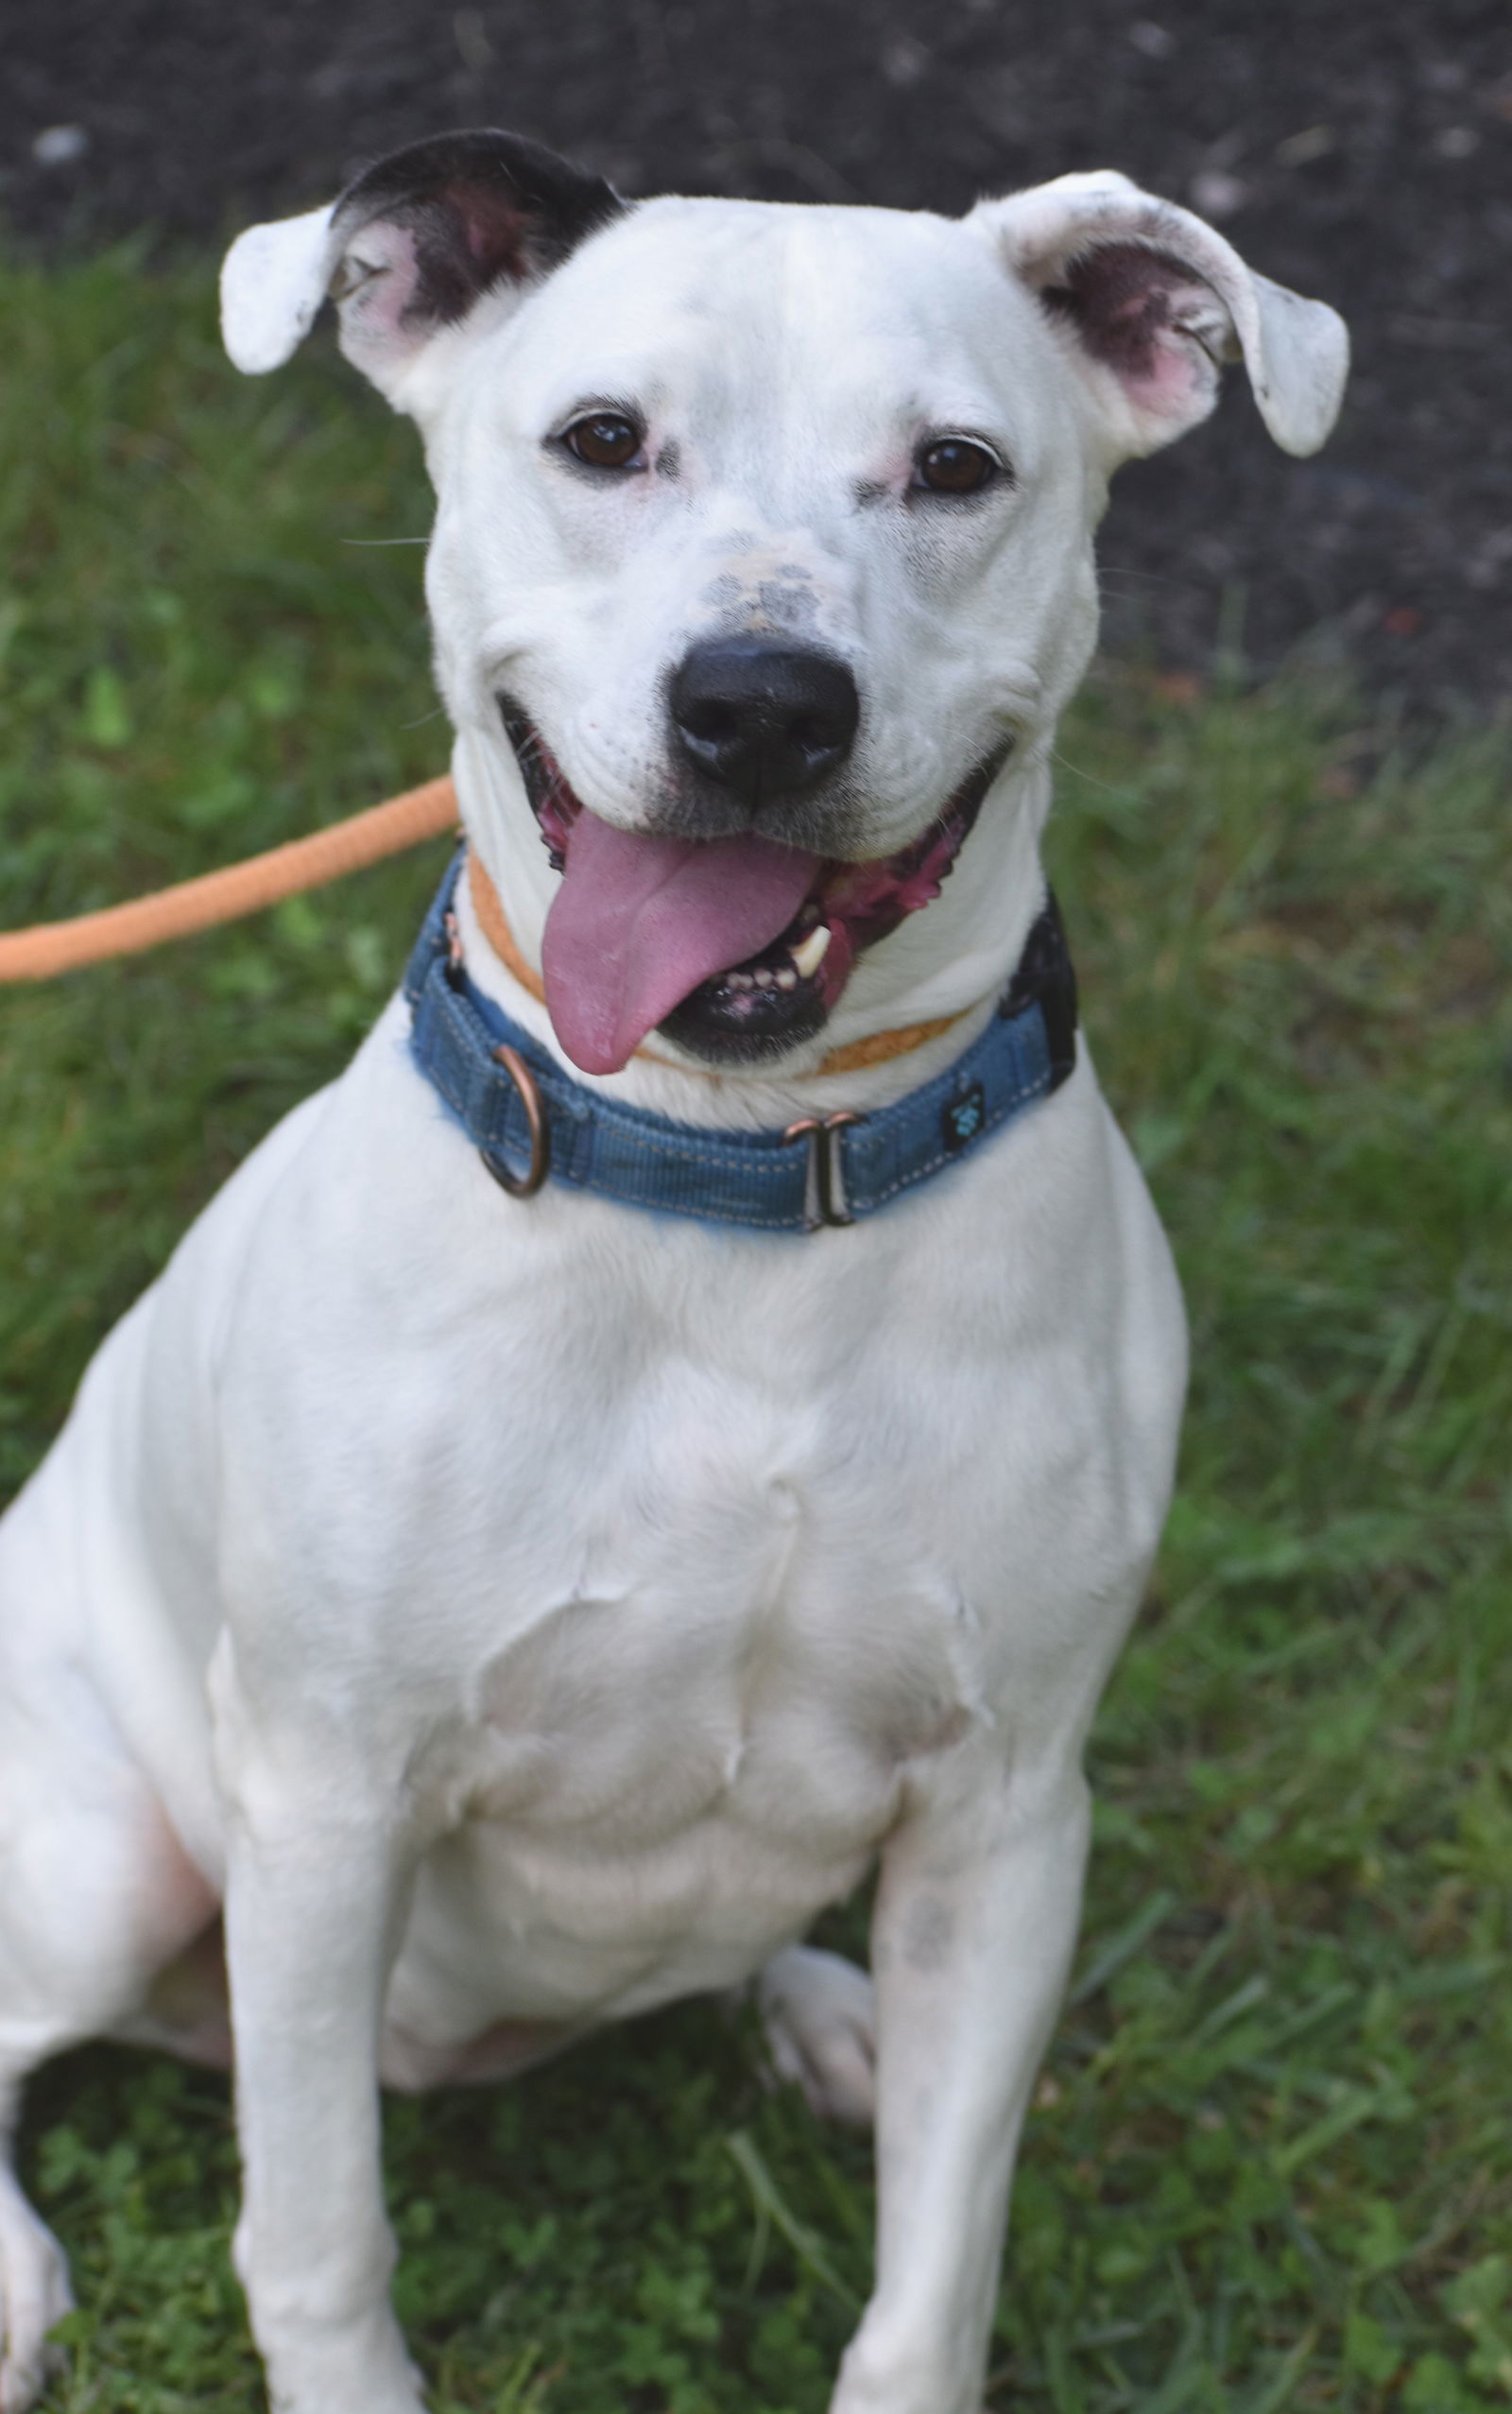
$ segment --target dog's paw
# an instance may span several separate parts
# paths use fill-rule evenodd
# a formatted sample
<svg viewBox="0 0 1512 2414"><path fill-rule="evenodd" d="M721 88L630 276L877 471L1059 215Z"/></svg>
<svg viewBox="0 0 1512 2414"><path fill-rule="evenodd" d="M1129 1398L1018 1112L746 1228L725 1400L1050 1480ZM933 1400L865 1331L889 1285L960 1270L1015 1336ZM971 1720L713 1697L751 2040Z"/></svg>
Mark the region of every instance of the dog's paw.
<svg viewBox="0 0 1512 2414"><path fill-rule="evenodd" d="M418 2374L401 2349L379 2359L369 2362L341 2354L325 2356L307 2353L291 2358L285 2352L264 2354L271 2414L427 2414Z"/></svg>
<svg viewBox="0 0 1512 2414"><path fill-rule="evenodd" d="M0 2414L26 2414L59 2360L59 2353L48 2345L48 2332L73 2307L67 2267L60 2247L32 2211L9 2172L0 2172Z"/></svg>
<svg viewBox="0 0 1512 2414"><path fill-rule="evenodd" d="M962 2356L960 2340L931 2350L919 2341L895 2338L885 2345L866 2318L843 2358L827 2414L992 2414L983 2403L980 2373Z"/></svg>
<svg viewBox="0 0 1512 2414"><path fill-rule="evenodd" d="M875 2019L872 1983L867 1974L846 1959L814 1948L793 1946L775 1956L761 1973L755 1995L773 2067L779 2078L798 2082L815 2114L856 2126L868 2126L873 2121L875 2105Z"/></svg>
<svg viewBox="0 0 1512 2414"><path fill-rule="evenodd" d="M266 2294L255 2282L248 2288L255 2333L263 2357L271 2414L426 2414L420 2375L408 2355L402 2334L387 2301L369 2304L350 2319L290 2325L268 2319Z"/></svg>

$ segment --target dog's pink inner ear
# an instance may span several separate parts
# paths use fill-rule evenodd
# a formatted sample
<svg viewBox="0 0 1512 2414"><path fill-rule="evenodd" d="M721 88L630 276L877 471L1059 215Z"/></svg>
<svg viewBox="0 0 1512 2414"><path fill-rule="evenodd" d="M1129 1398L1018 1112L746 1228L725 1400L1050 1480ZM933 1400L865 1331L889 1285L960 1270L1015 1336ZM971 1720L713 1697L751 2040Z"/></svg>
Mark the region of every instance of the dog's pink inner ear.
<svg viewBox="0 0 1512 2414"><path fill-rule="evenodd" d="M393 258L407 252L408 274L397 320L408 331L460 321L480 295L501 281L522 283L541 266L531 250L532 216L513 196L501 189L467 185L397 208L387 225L368 230L358 243L372 243L375 233L387 237Z"/></svg>
<svg viewBox="0 0 1512 2414"><path fill-rule="evenodd" d="M1210 338L1222 314L1216 295L1186 262L1143 243L1108 242L1083 252L1068 264L1058 281L1040 289L1044 308L1073 326L1089 353L1116 375L1138 408L1180 425L1208 408L1217 363L1196 328Z"/></svg>
<svg viewBox="0 0 1512 2414"><path fill-rule="evenodd" d="M502 193L465 188L443 196L444 205L454 209L463 229L468 248L482 278L488 283L500 274L522 276L527 271L524 238L529 222L525 210Z"/></svg>

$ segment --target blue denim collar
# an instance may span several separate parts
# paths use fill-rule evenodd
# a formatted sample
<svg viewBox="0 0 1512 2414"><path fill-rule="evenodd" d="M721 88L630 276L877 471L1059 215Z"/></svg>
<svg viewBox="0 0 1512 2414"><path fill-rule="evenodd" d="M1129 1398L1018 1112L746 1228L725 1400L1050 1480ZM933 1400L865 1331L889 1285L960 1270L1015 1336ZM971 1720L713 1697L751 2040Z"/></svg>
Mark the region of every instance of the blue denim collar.
<svg viewBox="0 0 1512 2414"><path fill-rule="evenodd" d="M862 1116L801 1117L783 1130L709 1130L631 1107L581 1084L470 979L453 940L450 921L463 854L449 868L420 934L405 977L414 1059L505 1189L527 1198L547 1179L638 1208L765 1232L799 1233L862 1220L967 1157L1067 1078L1075 1063L1076 988L1057 907L1049 891L1011 979L984 1031L948 1069L895 1102Z"/></svg>

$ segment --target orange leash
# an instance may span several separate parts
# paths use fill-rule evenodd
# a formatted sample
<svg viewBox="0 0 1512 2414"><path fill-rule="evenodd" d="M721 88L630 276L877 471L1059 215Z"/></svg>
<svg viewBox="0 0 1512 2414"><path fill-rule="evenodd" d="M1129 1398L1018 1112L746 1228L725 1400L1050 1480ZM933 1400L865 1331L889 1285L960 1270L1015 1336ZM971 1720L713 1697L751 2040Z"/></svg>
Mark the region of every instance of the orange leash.
<svg viewBox="0 0 1512 2414"><path fill-rule="evenodd" d="M289 896L331 882L455 828L459 817L451 777L442 776L324 829L215 872L186 881L154 894L70 920L0 935L0 983L38 981L110 957L141 952L165 941L257 912Z"/></svg>
<svg viewBox="0 0 1512 2414"><path fill-rule="evenodd" d="M151 949L159 944L255 913L285 898L329 883L455 828L460 815L452 780L443 775L334 825L215 871L136 900L68 920L0 935L0 984L42 981L85 965ZM470 854L468 869L472 895L486 940L512 975L538 1002L545 1002L541 979L520 954L494 886L475 854ZM821 1075L857 1071L913 1051L947 1031L961 1016L951 1014L894 1030L880 1032L830 1052L816 1070Z"/></svg>

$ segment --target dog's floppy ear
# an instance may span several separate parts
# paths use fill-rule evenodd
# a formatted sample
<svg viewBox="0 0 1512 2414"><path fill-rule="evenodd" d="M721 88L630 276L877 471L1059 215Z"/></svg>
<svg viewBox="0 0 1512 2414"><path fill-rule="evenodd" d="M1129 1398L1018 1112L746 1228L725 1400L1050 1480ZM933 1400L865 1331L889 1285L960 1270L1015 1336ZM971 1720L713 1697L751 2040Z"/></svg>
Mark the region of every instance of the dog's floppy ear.
<svg viewBox="0 0 1512 2414"><path fill-rule="evenodd" d="M1349 363L1348 332L1336 312L1255 275L1224 238L1184 208L1146 193L1115 171L1072 175L976 207L968 220L993 240L1006 265L1028 285L1065 335L1071 358L1091 392L1108 463L1155 451L1207 416L1215 403L1220 365L1242 356L1264 423L1280 448L1301 457L1318 450L1337 417Z"/></svg>
<svg viewBox="0 0 1512 2414"><path fill-rule="evenodd" d="M410 146L370 165L332 206L245 232L228 252L221 277L222 328L227 350L235 366L251 374L270 371L290 358L329 291L338 303L343 352L401 408L407 373L437 330L461 322L483 295L528 288L561 262L586 236L619 215L623 205L606 181L525 138L491 129L451 133Z"/></svg>

